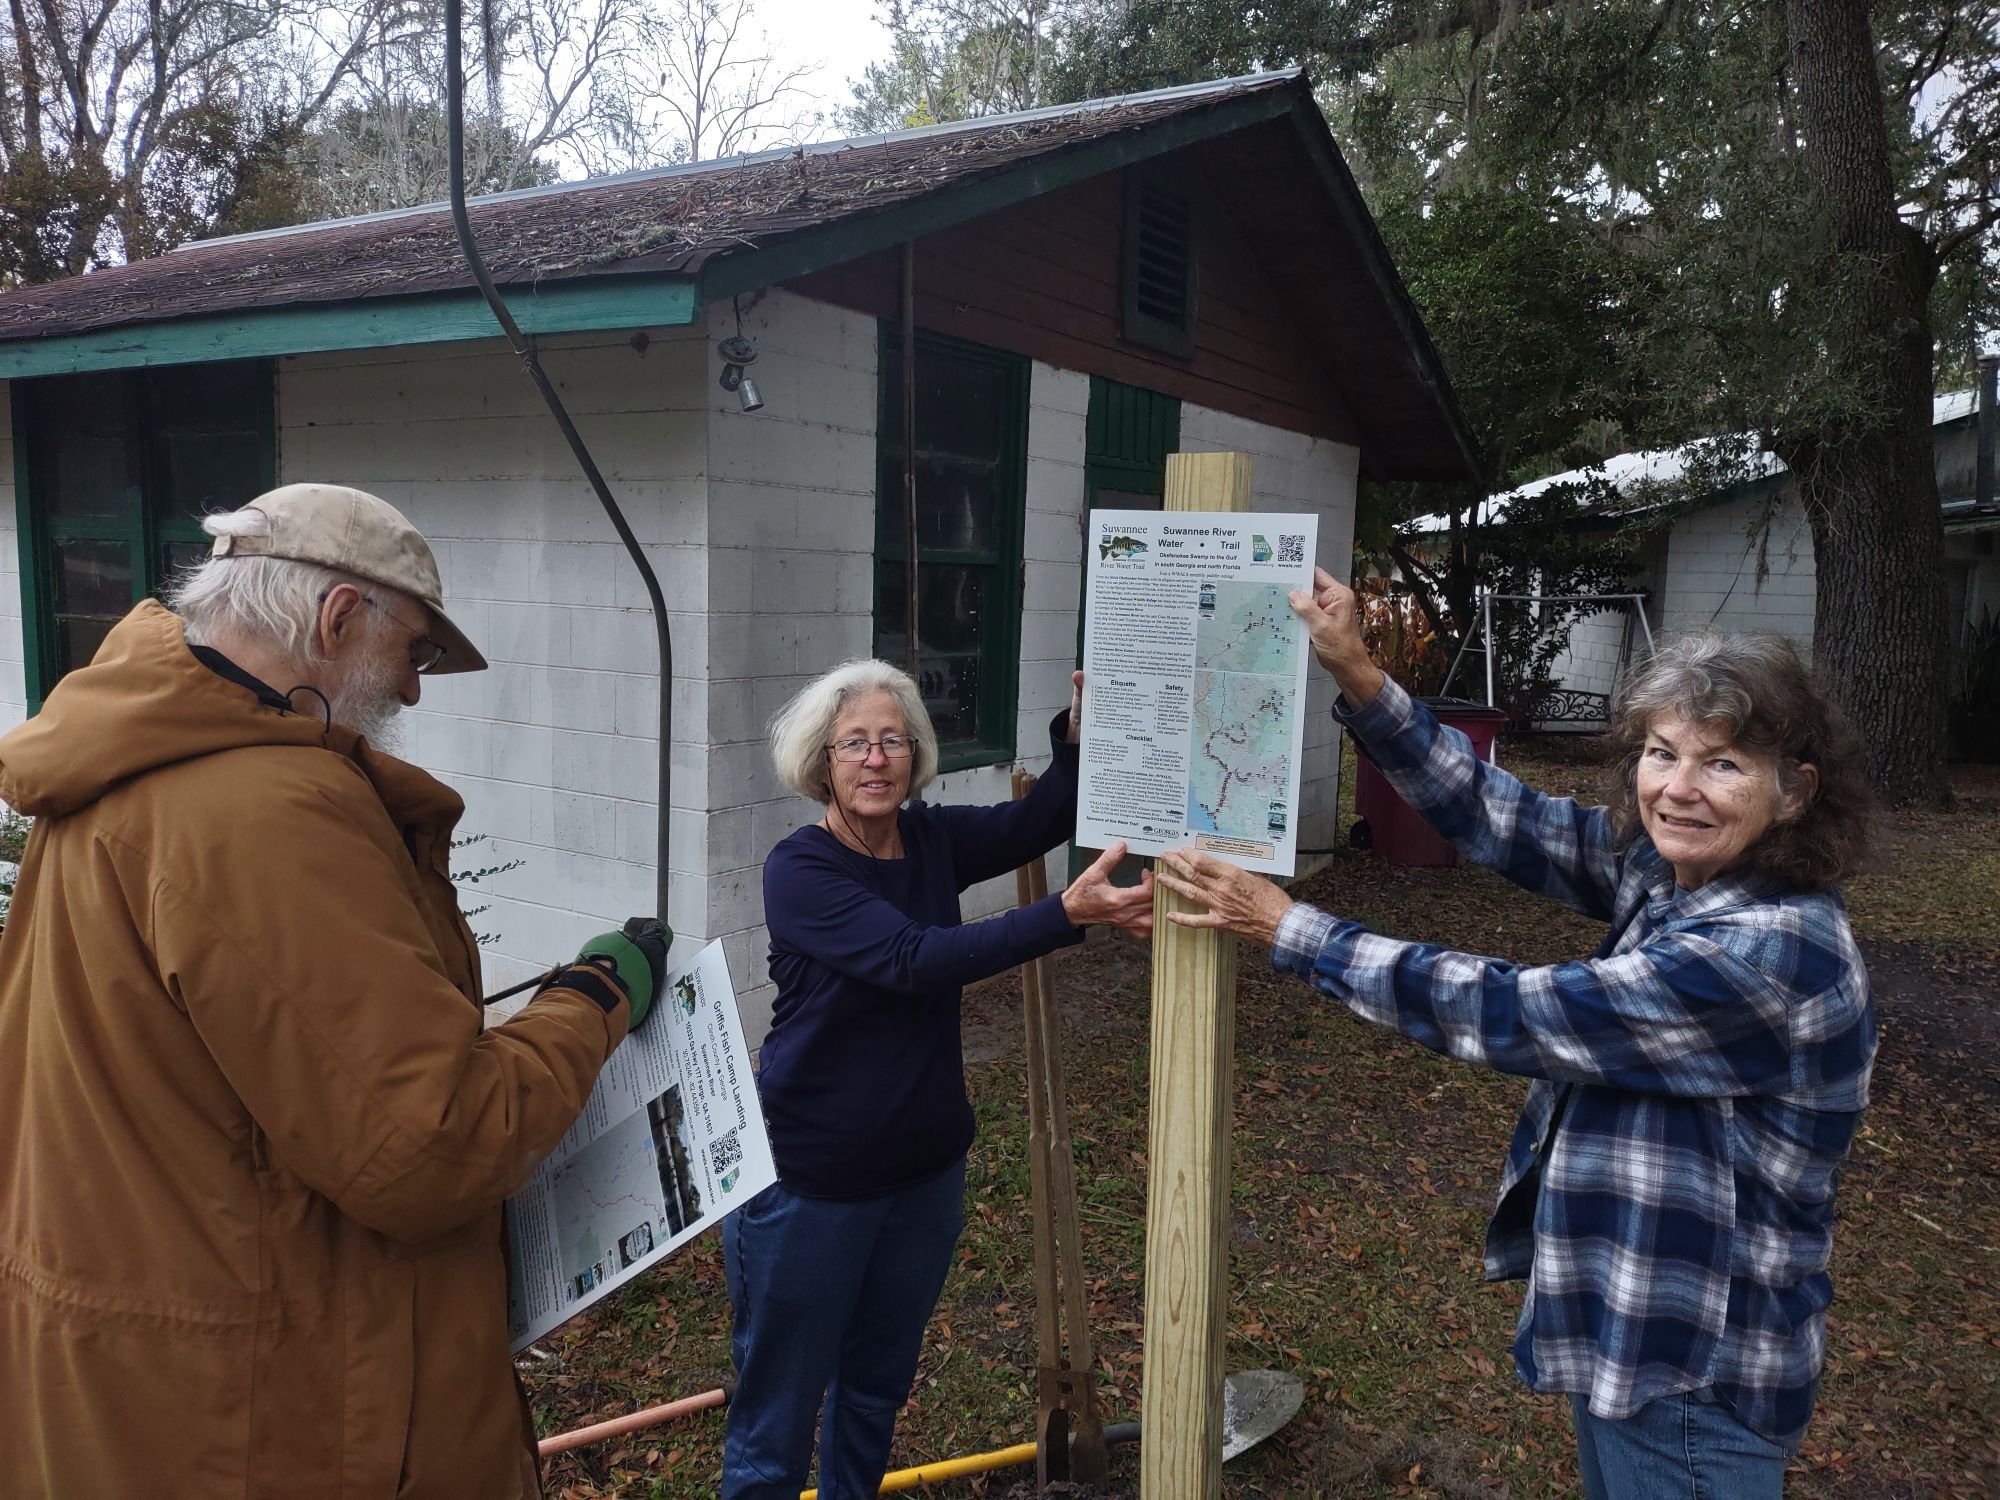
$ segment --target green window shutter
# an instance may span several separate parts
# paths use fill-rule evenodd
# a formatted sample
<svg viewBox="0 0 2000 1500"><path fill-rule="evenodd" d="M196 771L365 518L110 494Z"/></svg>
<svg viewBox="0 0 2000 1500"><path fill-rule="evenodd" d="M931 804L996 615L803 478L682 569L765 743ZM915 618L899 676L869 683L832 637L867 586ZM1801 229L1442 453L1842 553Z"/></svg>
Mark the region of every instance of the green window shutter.
<svg viewBox="0 0 2000 1500"><path fill-rule="evenodd" d="M918 629L921 691L938 733L943 770L1008 761L1014 758L1020 637L1020 592L1025 504L1029 361L1016 356L921 330L917 337ZM884 660L907 667L909 656L900 329L881 325L873 652Z"/></svg>
<svg viewBox="0 0 2000 1500"><path fill-rule="evenodd" d="M1193 357L1198 271L1194 227L1194 199L1160 176L1141 171L1128 171L1125 181L1121 301L1123 338L1184 359Z"/></svg>
<svg viewBox="0 0 2000 1500"><path fill-rule="evenodd" d="M1180 399L1093 375L1086 421L1086 473L1090 507L1133 509L1158 508L1163 494L1166 456L1179 448L1181 408Z"/></svg>
<svg viewBox="0 0 2000 1500"><path fill-rule="evenodd" d="M1162 508L1166 457L1180 447L1181 400L1098 376L1092 376L1087 410L1085 463L1087 508L1146 510ZM1135 857L1126 861L1114 878L1118 884L1134 884L1146 862ZM1070 879L1076 878L1095 856L1072 843L1070 850ZM1078 609L1076 659L1080 666L1083 659L1085 613ZM1088 578L1090 543L1086 532L1081 553L1082 577Z"/></svg>
<svg viewBox="0 0 2000 1500"><path fill-rule="evenodd" d="M275 375L269 361L242 362L41 378L13 383L23 603L24 666L30 713L65 673L88 662L110 629L139 600L162 591L179 568L200 559L208 544L199 517L240 506L273 485L275 477Z"/></svg>

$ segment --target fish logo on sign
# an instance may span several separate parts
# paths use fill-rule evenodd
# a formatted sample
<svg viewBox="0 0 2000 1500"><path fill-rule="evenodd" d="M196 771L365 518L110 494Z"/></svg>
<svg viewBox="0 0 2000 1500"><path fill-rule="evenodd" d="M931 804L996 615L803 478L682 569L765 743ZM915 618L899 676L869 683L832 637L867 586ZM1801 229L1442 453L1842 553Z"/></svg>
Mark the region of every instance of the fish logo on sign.
<svg viewBox="0 0 2000 1500"><path fill-rule="evenodd" d="M1144 540L1118 531L1109 525L1100 527L1100 561L1117 562L1127 561L1145 554L1149 551L1149 544Z"/></svg>

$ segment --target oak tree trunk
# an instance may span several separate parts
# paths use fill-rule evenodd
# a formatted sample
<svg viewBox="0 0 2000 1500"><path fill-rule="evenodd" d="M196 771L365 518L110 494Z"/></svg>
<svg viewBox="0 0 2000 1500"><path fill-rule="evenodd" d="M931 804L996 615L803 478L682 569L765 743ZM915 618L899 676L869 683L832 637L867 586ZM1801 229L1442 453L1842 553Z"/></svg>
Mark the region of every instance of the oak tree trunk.
<svg viewBox="0 0 2000 1500"><path fill-rule="evenodd" d="M1818 299L1833 411L1815 430L1781 436L1779 451L1795 474L1810 519L1816 564L1815 664L1863 740L1877 788L1894 803L1948 804L1951 795L1945 772L1948 635L1942 571L1943 536L1932 454L1932 341L1927 308L1936 266L1927 246L1898 216L1867 0L1786 0L1786 16L1798 121L1818 238L1804 249L1809 272L1797 293Z"/></svg>

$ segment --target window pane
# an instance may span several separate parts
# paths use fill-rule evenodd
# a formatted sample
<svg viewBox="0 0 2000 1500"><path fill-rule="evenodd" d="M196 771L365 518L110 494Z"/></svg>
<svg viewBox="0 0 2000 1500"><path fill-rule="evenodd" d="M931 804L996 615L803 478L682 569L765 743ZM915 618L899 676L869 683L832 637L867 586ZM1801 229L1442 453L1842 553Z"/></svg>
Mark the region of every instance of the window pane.
<svg viewBox="0 0 2000 1500"><path fill-rule="evenodd" d="M60 539L55 543L54 608L58 676L88 663L112 627L131 610L133 602L131 551L123 541Z"/></svg>
<svg viewBox="0 0 2000 1500"><path fill-rule="evenodd" d="M922 564L919 579L920 631L920 687L941 743L979 738L978 695L982 619L991 569L977 566ZM899 562L878 563L877 655L900 666L908 666L904 568Z"/></svg>
<svg viewBox="0 0 2000 1500"><path fill-rule="evenodd" d="M163 525L185 517L195 517L237 509L264 491L265 441L261 435L248 432L169 430L159 434L160 487L148 497L156 521Z"/></svg>
<svg viewBox="0 0 2000 1500"><path fill-rule="evenodd" d="M1008 372L995 364L967 357L952 350L920 347L917 360L917 420L919 453L989 460L999 456L1006 442L1009 409ZM881 438L885 445L901 446L902 434L901 346L893 334L883 356L881 370L883 406Z"/></svg>
<svg viewBox="0 0 2000 1500"><path fill-rule="evenodd" d="M49 516L64 518L102 518L122 515L139 494L139 437L130 418L128 378L122 373L63 377L36 382L30 395L34 495Z"/></svg>
<svg viewBox="0 0 2000 1500"><path fill-rule="evenodd" d="M1008 405L1003 371L993 366L918 350L917 424L919 453L983 459L997 459L1003 440L1003 425Z"/></svg>
<svg viewBox="0 0 2000 1500"><path fill-rule="evenodd" d="M923 456L918 459L918 531L920 552L948 551L995 555L1000 545L999 465ZM885 501L877 506L878 550L900 557L905 551L906 520L902 503L902 474L900 454L884 464L879 492Z"/></svg>
<svg viewBox="0 0 2000 1500"><path fill-rule="evenodd" d="M272 370L267 361L249 360L196 365L164 367L147 372L147 402L155 420L164 425L255 430L268 420L271 398Z"/></svg>
<svg viewBox="0 0 2000 1500"><path fill-rule="evenodd" d="M212 543L205 541L197 542L168 540L160 544L158 581L162 589L171 585L180 573L198 565L210 556Z"/></svg>

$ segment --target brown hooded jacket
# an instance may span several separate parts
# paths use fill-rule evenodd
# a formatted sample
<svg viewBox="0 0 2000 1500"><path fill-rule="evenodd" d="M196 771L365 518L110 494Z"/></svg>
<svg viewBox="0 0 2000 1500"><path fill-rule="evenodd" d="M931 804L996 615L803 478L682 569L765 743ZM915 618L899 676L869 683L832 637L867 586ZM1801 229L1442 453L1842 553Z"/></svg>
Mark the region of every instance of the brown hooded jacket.
<svg viewBox="0 0 2000 1500"><path fill-rule="evenodd" d="M458 910L446 863L462 800L438 781L308 714L281 714L195 659L173 614L147 602L114 629L92 665L64 679L38 717L0 739L0 797L35 821L0 951L0 1496L388 1500L391 1495L499 1500L538 1493L531 1431L509 1358L500 1204L569 1128L629 1019L569 990L549 989L503 1026L482 1030L478 949Z"/></svg>

